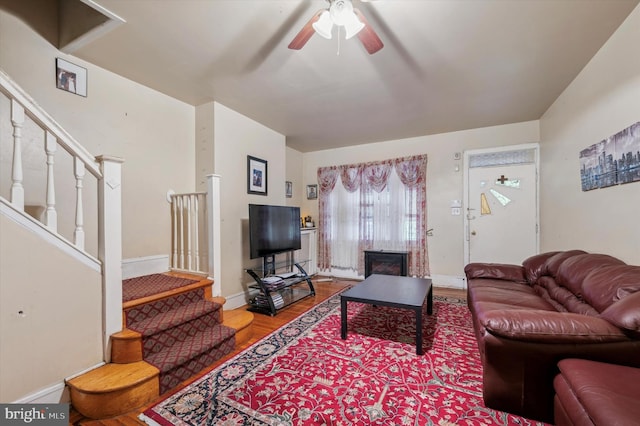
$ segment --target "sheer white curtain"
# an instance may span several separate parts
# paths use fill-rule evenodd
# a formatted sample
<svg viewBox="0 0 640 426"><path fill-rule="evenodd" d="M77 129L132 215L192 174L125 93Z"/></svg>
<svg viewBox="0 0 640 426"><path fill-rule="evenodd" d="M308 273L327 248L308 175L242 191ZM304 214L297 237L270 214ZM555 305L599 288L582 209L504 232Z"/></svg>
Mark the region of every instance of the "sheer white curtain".
<svg viewBox="0 0 640 426"><path fill-rule="evenodd" d="M320 168L317 173L320 185L319 204L319 269L334 275L352 277L362 276L364 272L364 249L409 251L409 275L424 276L429 274L426 233L426 155L378 162Z"/></svg>
<svg viewBox="0 0 640 426"><path fill-rule="evenodd" d="M330 196L330 200L332 223L332 232L330 237L331 243L331 268L340 271L347 271L347 275L352 275L348 272L357 270L358 260L358 250L360 237L359 226L359 207L360 193L359 189L354 192L348 192L342 184L337 184Z"/></svg>
<svg viewBox="0 0 640 426"><path fill-rule="evenodd" d="M367 204L371 212L371 220L368 221L370 228L368 233L376 249L383 250L404 250L406 247L406 240L411 237L407 232L409 223L407 224L408 217L406 201L407 195L405 188L399 178L395 173L391 173L388 180L385 188L380 192L371 191L366 194Z"/></svg>

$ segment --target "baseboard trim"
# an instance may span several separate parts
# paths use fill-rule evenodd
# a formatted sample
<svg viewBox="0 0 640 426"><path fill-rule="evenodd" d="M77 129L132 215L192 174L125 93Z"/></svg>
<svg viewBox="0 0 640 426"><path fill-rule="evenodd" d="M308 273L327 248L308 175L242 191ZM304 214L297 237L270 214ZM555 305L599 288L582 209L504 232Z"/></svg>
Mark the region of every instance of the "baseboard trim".
<svg viewBox="0 0 640 426"><path fill-rule="evenodd" d="M60 403L70 403L70 396L64 382L63 383L59 383L38 391L29 395L23 397L13 402L16 404L22 404L41 403L45 404Z"/></svg>
<svg viewBox="0 0 640 426"><path fill-rule="evenodd" d="M434 287L450 288L457 289L466 290L466 278L459 276L439 275L435 274L428 277L432 279L432 283Z"/></svg>
<svg viewBox="0 0 640 426"><path fill-rule="evenodd" d="M66 381L100 367L105 365L105 361L85 369L65 378L63 382L55 384L23 397L13 402L17 404L36 403L70 403L71 400L70 395L65 383Z"/></svg>
<svg viewBox="0 0 640 426"><path fill-rule="evenodd" d="M224 308L225 310L229 310L236 309L245 305L247 305L247 293L241 292L233 295L227 296L223 296L226 300Z"/></svg>
<svg viewBox="0 0 640 426"><path fill-rule="evenodd" d="M158 273L163 273L169 271L169 255L157 255L152 256L124 259L122 262L122 271L123 279L128 279Z"/></svg>

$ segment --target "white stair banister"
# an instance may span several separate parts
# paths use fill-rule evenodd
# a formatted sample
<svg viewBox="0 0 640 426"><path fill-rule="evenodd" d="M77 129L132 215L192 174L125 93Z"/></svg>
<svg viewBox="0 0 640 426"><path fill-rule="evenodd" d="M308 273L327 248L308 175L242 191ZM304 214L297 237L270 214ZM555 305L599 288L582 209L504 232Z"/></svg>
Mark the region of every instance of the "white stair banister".
<svg viewBox="0 0 640 426"><path fill-rule="evenodd" d="M220 250L221 244L220 239L221 225L220 192L221 176L212 174L207 176L207 228L208 250L208 269L209 277L214 281L212 289L212 294L214 297L221 296L221 254Z"/></svg>
<svg viewBox="0 0 640 426"><path fill-rule="evenodd" d="M200 270L200 262L199 255L200 257L199 244L199 214L200 216L199 207L199 198L197 194L192 195L193 199L194 211L194 246L195 268L196 270Z"/></svg>
<svg viewBox="0 0 640 426"><path fill-rule="evenodd" d="M22 152L22 129L25 117L24 107L14 99L11 99L11 120L13 127L13 147L12 170L11 201L12 204L21 211L24 211L24 189L23 185Z"/></svg>
<svg viewBox="0 0 640 426"><path fill-rule="evenodd" d="M187 217L186 232L186 243L187 251L186 255L187 263L187 269L192 271L192 251L191 238L193 231L191 218L192 220L192 199L191 195L186 195L182 198L186 201L186 213Z"/></svg>
<svg viewBox="0 0 640 426"><path fill-rule="evenodd" d="M179 267L184 270L185 266L185 238L184 231L185 233L184 226L184 199L181 195L178 199L179 216L180 220L179 219L180 229L180 262Z"/></svg>
<svg viewBox="0 0 640 426"><path fill-rule="evenodd" d="M85 235L83 227L84 225L83 200L82 196L83 182L85 174L85 169L84 164L78 157L74 157L74 172L76 180L76 212L75 219L74 242L79 249L84 250L85 240Z"/></svg>
<svg viewBox="0 0 640 426"><path fill-rule="evenodd" d="M208 224L208 217L209 195L205 192L198 192L177 194L169 189L167 198L171 205L171 232L172 238L171 245L171 269L179 271L200 274L210 274L208 254L210 235Z"/></svg>
<svg viewBox="0 0 640 426"><path fill-rule="evenodd" d="M57 147L57 140L51 132L46 131L45 138L45 146L47 170L46 204L45 219L45 225L55 232L57 229L57 213L55 207L55 195L54 172L54 157Z"/></svg>
<svg viewBox="0 0 640 426"><path fill-rule="evenodd" d="M110 338L111 334L121 331L123 326L122 319L122 211L121 188L121 169L123 160L115 157L100 156L95 159L100 163L103 178L99 183L98 195L100 208L98 216L99 238L99 256L102 261L103 271L103 326L104 358L108 362L111 356Z"/></svg>
<svg viewBox="0 0 640 426"><path fill-rule="evenodd" d="M171 264L172 268L178 268L178 203L172 193L169 202L171 203L172 213L173 240L172 243L172 257Z"/></svg>
<svg viewBox="0 0 640 426"><path fill-rule="evenodd" d="M63 250L75 259L102 275L103 356L106 361L110 360L111 349L109 345L111 335L122 330L122 226L121 177L122 159L104 156L96 158L68 133L0 68L0 96L9 99L7 114L0 114L10 119L13 135L12 140L7 139L6 145L12 144L13 153L11 167L9 201L0 196L0 206L2 213L12 216L20 225L28 228ZM65 218L65 222L75 220L75 229L71 239L59 234L58 216L65 213L56 205L56 197L60 194L73 194L74 186L66 186L64 181L55 182L54 177L60 166L53 166L60 149L72 159L76 198L75 217ZM96 207L98 214L98 258L85 250L83 184L86 171L94 176L98 184L98 203ZM25 177L23 161L35 158L24 158L25 143L32 143L32 134L41 136L46 156L46 164L34 162L26 163L29 171L38 166L43 173L28 173ZM32 204L31 208L46 205L42 216L25 211L25 198ZM43 131L30 132L32 128L39 128ZM28 131L27 138L23 137L24 128ZM45 199L38 199L41 193L45 193Z"/></svg>

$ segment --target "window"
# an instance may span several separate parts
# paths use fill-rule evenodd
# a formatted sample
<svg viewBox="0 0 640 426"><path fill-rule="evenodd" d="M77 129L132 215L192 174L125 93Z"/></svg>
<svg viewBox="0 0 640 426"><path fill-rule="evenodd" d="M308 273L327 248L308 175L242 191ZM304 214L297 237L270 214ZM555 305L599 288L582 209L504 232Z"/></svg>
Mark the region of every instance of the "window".
<svg viewBox="0 0 640 426"><path fill-rule="evenodd" d="M428 275L428 263L426 241L426 155L378 162L318 169L320 188L320 212L319 265L322 270L347 276L351 272L361 276L364 272L364 250L389 250L409 252L409 275L423 276Z"/></svg>

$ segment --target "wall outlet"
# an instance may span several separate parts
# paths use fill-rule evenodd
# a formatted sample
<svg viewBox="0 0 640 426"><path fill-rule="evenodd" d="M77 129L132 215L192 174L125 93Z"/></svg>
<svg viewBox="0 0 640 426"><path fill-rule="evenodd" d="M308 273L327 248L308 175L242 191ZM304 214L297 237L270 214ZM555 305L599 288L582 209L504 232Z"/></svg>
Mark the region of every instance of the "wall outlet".
<svg viewBox="0 0 640 426"><path fill-rule="evenodd" d="M461 214L461 208L459 207L452 207L451 210L451 214L455 216L457 216Z"/></svg>

